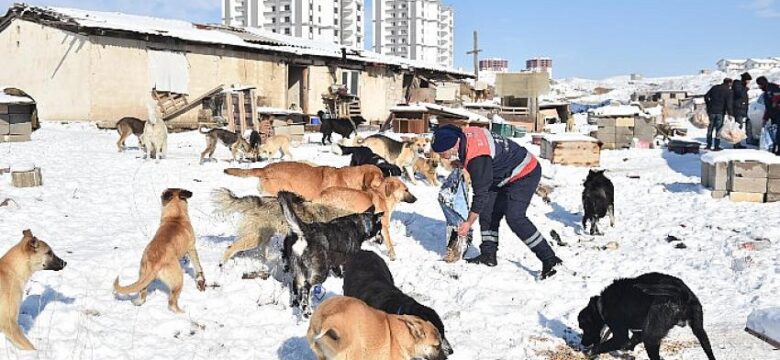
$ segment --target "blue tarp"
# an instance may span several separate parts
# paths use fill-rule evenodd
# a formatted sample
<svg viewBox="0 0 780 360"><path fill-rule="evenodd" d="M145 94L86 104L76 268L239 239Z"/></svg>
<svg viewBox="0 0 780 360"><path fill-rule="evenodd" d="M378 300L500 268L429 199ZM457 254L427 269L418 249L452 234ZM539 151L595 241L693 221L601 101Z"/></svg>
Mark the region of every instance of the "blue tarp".
<svg viewBox="0 0 780 360"><path fill-rule="evenodd" d="M570 103L570 110L572 114L581 113L587 112L588 110L602 107L606 106L610 104L612 100L606 100L597 104L584 104L573 102Z"/></svg>

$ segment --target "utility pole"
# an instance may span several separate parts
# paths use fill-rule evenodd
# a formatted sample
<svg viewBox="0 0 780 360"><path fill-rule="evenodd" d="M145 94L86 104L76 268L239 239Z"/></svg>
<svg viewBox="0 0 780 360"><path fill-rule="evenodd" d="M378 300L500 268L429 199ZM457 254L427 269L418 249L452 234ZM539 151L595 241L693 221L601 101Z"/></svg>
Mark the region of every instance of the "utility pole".
<svg viewBox="0 0 780 360"><path fill-rule="evenodd" d="M476 80L479 81L479 55L482 51L483 50L479 49L478 42L478 32L474 30L473 37L473 48L472 50L467 52L467 54L473 54L474 60L473 59L474 65L474 73L476 77Z"/></svg>

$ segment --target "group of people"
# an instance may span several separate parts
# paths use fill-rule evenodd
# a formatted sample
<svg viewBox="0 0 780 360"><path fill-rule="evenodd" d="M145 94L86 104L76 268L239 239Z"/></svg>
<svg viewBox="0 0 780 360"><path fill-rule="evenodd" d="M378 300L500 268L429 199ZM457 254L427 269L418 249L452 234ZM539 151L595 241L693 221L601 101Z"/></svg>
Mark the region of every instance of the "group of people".
<svg viewBox="0 0 780 360"><path fill-rule="evenodd" d="M732 116L739 126L746 134L748 143L752 141L752 126L748 117L749 101L748 89L753 77L745 71L737 81L726 77L722 83L714 86L707 92L704 98L709 119L706 140L706 149L721 151L719 134L724 125L725 116ZM780 85L770 82L766 77L762 76L756 79L756 83L763 92L762 96L765 107L763 118L764 125L770 121L772 125L780 126ZM780 156L780 131L775 131L773 147L769 150ZM733 148L744 148L742 144L736 143Z"/></svg>

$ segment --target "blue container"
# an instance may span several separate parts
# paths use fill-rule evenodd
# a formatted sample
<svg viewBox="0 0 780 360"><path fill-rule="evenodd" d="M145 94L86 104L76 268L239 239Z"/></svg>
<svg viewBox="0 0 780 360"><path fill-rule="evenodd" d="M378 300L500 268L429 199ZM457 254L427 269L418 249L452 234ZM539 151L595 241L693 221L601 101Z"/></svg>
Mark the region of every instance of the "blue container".
<svg viewBox="0 0 780 360"><path fill-rule="evenodd" d="M310 124L315 125L321 125L321 120L320 118L316 116L312 116L311 118L310 116Z"/></svg>

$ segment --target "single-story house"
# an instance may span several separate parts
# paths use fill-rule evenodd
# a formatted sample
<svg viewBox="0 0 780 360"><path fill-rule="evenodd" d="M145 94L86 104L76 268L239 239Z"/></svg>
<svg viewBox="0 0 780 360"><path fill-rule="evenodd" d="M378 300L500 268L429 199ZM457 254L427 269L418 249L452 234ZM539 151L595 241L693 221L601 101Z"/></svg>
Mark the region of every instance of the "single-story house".
<svg viewBox="0 0 780 360"><path fill-rule="evenodd" d="M432 64L325 43L291 37L257 29L248 29L106 12L13 4L0 21L0 83L20 89L36 100L41 120L72 121L93 121L110 125L126 115L146 119L146 103L155 96L176 104L176 113L165 118L172 127L192 127L197 125L200 104L210 95L236 84L255 87L258 105L286 109L295 107L310 115L325 107L322 99L334 85L345 85L350 93L361 99L361 113L366 119L377 122L387 120L391 107L405 100L405 95L417 77L442 81L454 81L474 77L470 74Z"/></svg>

